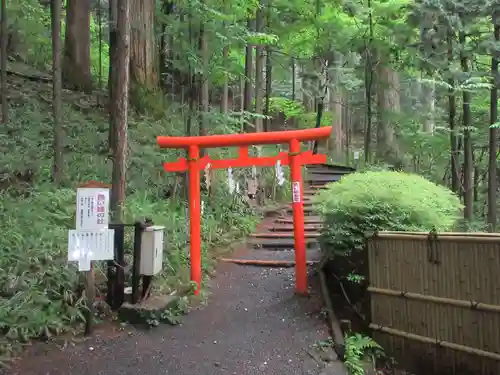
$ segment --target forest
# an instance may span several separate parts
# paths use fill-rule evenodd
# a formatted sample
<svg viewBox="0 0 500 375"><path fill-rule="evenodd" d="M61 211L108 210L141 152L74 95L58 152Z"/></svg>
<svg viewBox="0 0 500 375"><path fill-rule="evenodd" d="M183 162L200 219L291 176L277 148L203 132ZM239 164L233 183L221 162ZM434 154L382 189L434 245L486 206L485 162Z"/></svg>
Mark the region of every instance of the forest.
<svg viewBox="0 0 500 375"><path fill-rule="evenodd" d="M76 184L91 180L111 183L111 208L113 220L124 222L140 216L151 216L155 222L170 223L168 265L156 287L170 290L188 281L188 261L186 253L186 206L184 178L162 175L161 163L181 156L180 152L160 152L154 143L157 135L201 135L333 126L332 136L322 147L332 163L373 170L394 169L415 173L452 190L463 202L462 229L494 232L497 226L499 167L498 105L500 42L500 5L492 0L252 0L65 0L1 0L1 52L0 209L2 213L0 249L0 353L10 351L15 342L62 333L83 320L76 269L66 266L66 229L73 226ZM227 244L251 231L258 217L244 198L227 199L226 173L213 174L204 191L207 207L203 215L204 271L210 273L214 257L208 249ZM288 197L287 187L276 187L273 171L262 172L258 179L264 199L277 200ZM218 156L231 154L231 149L210 150ZM253 152L275 153L277 148L261 148ZM245 170L239 178L248 179Z"/></svg>

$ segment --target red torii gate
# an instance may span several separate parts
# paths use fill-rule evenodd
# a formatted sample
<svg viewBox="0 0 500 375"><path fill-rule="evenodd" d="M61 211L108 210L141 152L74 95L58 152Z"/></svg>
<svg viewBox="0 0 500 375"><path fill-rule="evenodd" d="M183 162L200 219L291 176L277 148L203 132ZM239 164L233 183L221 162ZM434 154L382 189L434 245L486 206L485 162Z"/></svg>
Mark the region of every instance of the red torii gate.
<svg viewBox="0 0 500 375"><path fill-rule="evenodd" d="M225 169L231 167L274 166L279 159L282 165L290 165L291 173L291 178L295 252L295 262L296 292L300 294L307 294L307 269L306 248L304 234L303 186L301 165L326 163L326 155L312 153L312 151L301 152L301 142L324 139L330 136L332 127L324 127L310 129L287 131L204 136L182 137L157 136L157 143L162 148L183 148L188 150L188 158L179 158L177 162L164 163L164 170L168 172L180 172L189 171L189 196L191 281L195 282L197 286L195 294L199 293L202 278L201 255L201 219L200 174L209 163L211 169ZM250 157L248 151L249 145L282 144L289 143L289 152L280 152L277 156L263 157ZM206 156L200 158L200 149L205 148L228 147L239 147L239 158L231 159L213 160Z"/></svg>

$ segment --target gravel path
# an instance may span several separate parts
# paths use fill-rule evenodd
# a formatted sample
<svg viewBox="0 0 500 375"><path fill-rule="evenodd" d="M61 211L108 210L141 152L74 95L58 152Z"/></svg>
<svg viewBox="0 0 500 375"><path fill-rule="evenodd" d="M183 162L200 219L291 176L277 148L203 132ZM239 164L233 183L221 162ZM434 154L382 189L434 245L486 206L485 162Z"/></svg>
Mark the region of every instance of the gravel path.
<svg viewBox="0 0 500 375"><path fill-rule="evenodd" d="M192 312L184 318L182 325L174 327L163 325L149 331L134 331L117 333L111 336L108 332L97 333L94 338L65 349L55 349L42 353L31 350L7 372L8 374L33 375L210 375L236 374L241 375L316 375L321 373L319 366L307 353L307 349L318 341L328 337L326 326L321 316L322 303L319 295L312 294L308 297L294 296L294 269L278 269L222 264L219 268L216 278L212 280L211 295L208 305Z"/></svg>

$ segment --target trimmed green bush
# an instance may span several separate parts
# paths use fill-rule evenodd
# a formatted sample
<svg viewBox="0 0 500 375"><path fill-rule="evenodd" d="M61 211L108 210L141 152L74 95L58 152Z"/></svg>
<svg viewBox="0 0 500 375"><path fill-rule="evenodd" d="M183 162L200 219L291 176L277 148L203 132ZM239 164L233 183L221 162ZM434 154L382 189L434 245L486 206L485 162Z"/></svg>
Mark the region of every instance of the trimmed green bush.
<svg viewBox="0 0 500 375"><path fill-rule="evenodd" d="M391 171L370 171L345 176L340 182L330 184L315 197L315 203L325 223L322 235L322 240L325 248L337 254L347 255L356 250L361 250L364 245L365 233L383 230L406 231L428 231L432 230L443 231L451 230L459 218L461 206L459 199L447 188L433 183L418 175Z"/></svg>

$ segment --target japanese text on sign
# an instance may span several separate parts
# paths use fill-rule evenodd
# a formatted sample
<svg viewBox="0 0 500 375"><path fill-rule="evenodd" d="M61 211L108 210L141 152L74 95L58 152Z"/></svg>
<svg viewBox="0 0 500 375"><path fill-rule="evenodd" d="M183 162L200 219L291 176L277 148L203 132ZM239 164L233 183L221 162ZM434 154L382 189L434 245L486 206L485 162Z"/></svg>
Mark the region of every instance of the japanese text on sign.
<svg viewBox="0 0 500 375"><path fill-rule="evenodd" d="M90 270L91 261L98 260L110 260L114 258L114 230L105 229L96 231L88 230L70 230L68 233L68 261L78 261L79 271L86 271Z"/></svg>
<svg viewBox="0 0 500 375"><path fill-rule="evenodd" d="M77 206L76 229L89 230L94 230L107 229L109 220L109 189L99 188L79 188L77 191Z"/></svg>
<svg viewBox="0 0 500 375"><path fill-rule="evenodd" d="M301 201L301 194L300 183L298 182L292 182L292 199L293 203L300 203Z"/></svg>

